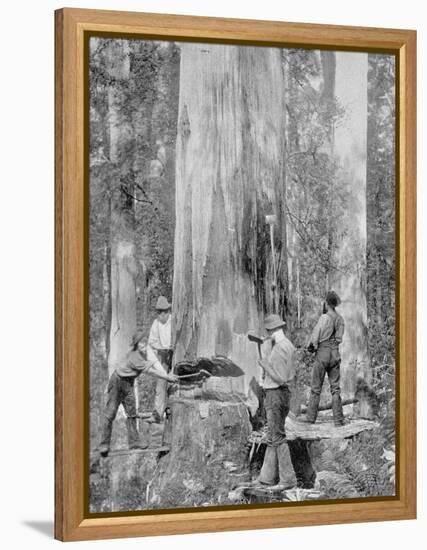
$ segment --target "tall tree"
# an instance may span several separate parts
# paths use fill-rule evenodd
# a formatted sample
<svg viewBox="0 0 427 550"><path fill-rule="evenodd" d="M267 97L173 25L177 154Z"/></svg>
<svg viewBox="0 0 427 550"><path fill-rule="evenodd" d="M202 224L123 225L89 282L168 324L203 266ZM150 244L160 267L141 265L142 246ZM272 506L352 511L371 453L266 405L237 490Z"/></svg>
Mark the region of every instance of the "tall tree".
<svg viewBox="0 0 427 550"><path fill-rule="evenodd" d="M284 139L285 132L284 77L279 50L229 46L183 45L181 55L179 121L177 151L177 213L175 243L175 264L173 302L176 361L189 357L220 354L230 357L245 370L246 375L240 390L246 392L250 379L258 374L255 351L245 335L250 328L258 330L264 313L274 308L272 257L266 215L276 214L275 251L279 273L281 314L287 301L285 284L287 279L284 167L285 158Z"/></svg>
<svg viewBox="0 0 427 550"><path fill-rule="evenodd" d="M387 55L369 54L367 162L367 277L370 355L377 375L384 377L384 369L390 368L390 373L394 373L394 354L395 344L394 333L395 317L394 313L395 277L395 159L395 66L394 57Z"/></svg>
<svg viewBox="0 0 427 550"><path fill-rule="evenodd" d="M114 175L114 169L110 160L110 142L108 100L109 87L113 84L107 71L106 60L109 45L106 40L93 37L90 42L90 122L91 126L90 137L90 210L90 235L89 250L90 254L89 275L90 323L89 327L90 349L90 401L91 435L96 446L100 428L101 412L103 404L103 394L108 378L108 363L111 321L111 235L110 231L111 211L111 197Z"/></svg>
<svg viewBox="0 0 427 550"><path fill-rule="evenodd" d="M207 380L195 400L191 391L181 389L172 396L172 432L171 452L163 459L157 481L153 486L152 502L162 502L176 490L186 491L190 485L199 493L191 502L222 497L229 488L232 477L223 464L232 463L234 472L243 473L246 459L245 442L250 430L247 406L255 413L258 403L249 386L259 375L256 347L247 338L248 329L261 330L265 312L274 308L274 285L269 230L265 217L271 214L276 216L274 252L278 271L280 309L283 314L287 298L286 287L287 275L284 171L285 147L284 73L279 49L197 44L183 44L181 50L179 114L176 168L176 220L173 300L173 327L175 347L175 361L203 356L224 355L240 366L246 374L240 378L212 378Z"/></svg>
<svg viewBox="0 0 427 550"><path fill-rule="evenodd" d="M320 312L321 300L327 290L334 287L342 294L343 303L340 309L346 321L347 328L342 350L343 389L345 394L353 394L356 374L367 375L366 322L366 280L363 274L366 260L366 216L365 212L366 126L367 60L365 55L339 54L329 51L285 50L285 61L288 73L287 102L290 122L287 126L288 170L288 198L291 269L290 278L294 293L293 306L298 322L293 331L294 339L303 345Z"/></svg>
<svg viewBox="0 0 427 550"><path fill-rule="evenodd" d="M109 354L108 358L109 372L113 371L118 362L122 361L129 348L129 342L136 327L135 292L135 279L137 268L135 259L134 220L133 201L123 193L120 182L122 174L126 174L129 161L127 154L128 144L131 139L131 125L129 120L123 113L121 109L122 103L123 87L127 85L129 77L128 41L107 41L105 55L105 70L110 82L108 89L108 108L109 158L113 172L111 195L110 231L111 239L110 245L111 257L111 322L109 340Z"/></svg>
<svg viewBox="0 0 427 550"><path fill-rule="evenodd" d="M340 223L344 229L341 233L335 257L340 269L335 270L332 284L338 292L342 300L340 310L345 320L346 330L341 348L342 362L342 385L344 393L353 395L357 376L363 377L369 381L371 372L369 364L367 342L366 266L366 189L367 97L368 55L359 53L337 52L336 59L335 94L337 99L344 107L346 115L342 123L336 126L334 140L334 152L339 163L337 175L340 186L346 194L346 207L340 217ZM330 215L336 215L333 210Z"/></svg>

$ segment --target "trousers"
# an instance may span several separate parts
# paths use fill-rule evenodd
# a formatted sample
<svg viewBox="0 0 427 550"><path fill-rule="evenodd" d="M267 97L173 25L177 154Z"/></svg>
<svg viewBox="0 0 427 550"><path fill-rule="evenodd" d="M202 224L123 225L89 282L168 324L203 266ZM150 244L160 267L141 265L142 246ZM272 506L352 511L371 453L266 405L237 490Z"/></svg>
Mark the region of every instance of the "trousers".
<svg viewBox="0 0 427 550"><path fill-rule="evenodd" d="M168 384L167 380L162 379L158 379L156 383L156 387L154 403L154 410L158 412L159 416L162 418L166 408L167 398L167 390ZM157 354L162 365L167 374L169 372L172 364L172 350L157 350Z"/></svg>
<svg viewBox="0 0 427 550"><path fill-rule="evenodd" d="M293 486L295 478L297 487L312 488L316 478L316 474L312 466L305 442L299 440L286 442L285 423L290 408L291 390L286 384L278 388L265 390L265 405L268 429L267 436L267 447L263 465L260 474L259 481L264 484L273 485L279 482L285 486Z"/></svg>
<svg viewBox="0 0 427 550"><path fill-rule="evenodd" d="M134 389L135 377L121 377L114 371L110 377L107 389L107 402L104 410L102 428L100 447L102 451L109 451L112 432L112 425L117 413L120 404L122 404L127 417L127 423L129 446L133 446L139 443L139 436L136 425L137 412L136 409L136 402Z"/></svg>
<svg viewBox="0 0 427 550"><path fill-rule="evenodd" d="M285 423L290 407L291 392L289 387L285 384L277 388L265 390L265 402L264 404L266 412L267 424L268 429L267 434L267 445L277 447L286 442Z"/></svg>
<svg viewBox="0 0 427 550"><path fill-rule="evenodd" d="M328 341L320 344L316 353L316 359L313 366L311 382L311 392L306 417L309 422L315 422L317 415L321 392L326 373L328 376L332 398L332 406L334 421L337 424L341 424L344 419L341 400L340 379L340 358L337 346L329 344Z"/></svg>

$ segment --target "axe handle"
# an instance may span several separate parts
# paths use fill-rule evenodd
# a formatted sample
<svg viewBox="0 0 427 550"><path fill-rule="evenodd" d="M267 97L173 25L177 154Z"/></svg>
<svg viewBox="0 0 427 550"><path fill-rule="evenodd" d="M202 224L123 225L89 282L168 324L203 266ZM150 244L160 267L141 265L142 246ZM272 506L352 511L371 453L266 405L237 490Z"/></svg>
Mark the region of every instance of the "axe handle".
<svg viewBox="0 0 427 550"><path fill-rule="evenodd" d="M262 359L261 345L258 341L257 344L257 345L259 356L259 358Z"/></svg>
<svg viewBox="0 0 427 550"><path fill-rule="evenodd" d="M200 369L198 372L189 374L179 375L178 374L178 379L183 379L192 377L197 376L202 373L210 377L212 376L209 372L203 369Z"/></svg>

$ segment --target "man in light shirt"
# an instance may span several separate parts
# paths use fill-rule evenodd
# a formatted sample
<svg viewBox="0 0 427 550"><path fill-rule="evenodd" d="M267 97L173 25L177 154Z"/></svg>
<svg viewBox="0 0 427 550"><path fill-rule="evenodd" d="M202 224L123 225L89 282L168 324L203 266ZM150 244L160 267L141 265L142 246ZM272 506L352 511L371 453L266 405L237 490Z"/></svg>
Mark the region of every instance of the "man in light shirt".
<svg viewBox="0 0 427 550"><path fill-rule="evenodd" d="M263 385L265 396L265 405L267 420L267 446L263 464L260 474L255 484L267 485L278 490L289 488L295 484L295 477L297 486L306 489L313 488L316 477L305 442L299 440L287 442L285 428L286 418L289 412L292 393L295 388L296 375L295 360L295 348L284 332L285 323L278 314L270 314L265 319L265 328L272 343L272 348L268 358L259 361L259 365L263 370ZM288 447L293 470L289 469Z"/></svg>
<svg viewBox="0 0 427 550"><path fill-rule="evenodd" d="M320 317L311 335L308 350L316 352L316 359L312 370L311 391L306 417L307 422L311 423L315 423L317 416L322 388L326 372L328 375L332 397L332 410L335 425L339 426L345 424L340 391L340 364L341 360L339 350L339 345L341 344L344 332L344 319L334 310L341 302L339 296L333 291L329 291L326 296L326 300L324 308L324 312Z"/></svg>
<svg viewBox="0 0 427 550"><path fill-rule="evenodd" d="M154 321L151 327L148 342L151 352L149 349L149 358L153 359L155 357L159 360L166 374L170 371L172 364L171 329L171 305L164 296L160 296L157 301L156 305L157 317ZM157 423L161 422L166 408L167 394L167 380L161 379L157 381L153 414L147 421Z"/></svg>
<svg viewBox="0 0 427 550"><path fill-rule="evenodd" d="M263 386L265 394L265 405L267 420L267 447L263 465L260 475L257 481L262 484L284 488L292 486L293 482L289 483L289 472L285 471L283 466L285 459L283 455L288 452L285 430L285 421L290 408L291 389L295 376L294 355L295 349L293 345L285 335L283 330L285 323L277 314L270 314L265 319L265 328L272 341L273 346L269 357L259 361L259 365L263 370Z"/></svg>

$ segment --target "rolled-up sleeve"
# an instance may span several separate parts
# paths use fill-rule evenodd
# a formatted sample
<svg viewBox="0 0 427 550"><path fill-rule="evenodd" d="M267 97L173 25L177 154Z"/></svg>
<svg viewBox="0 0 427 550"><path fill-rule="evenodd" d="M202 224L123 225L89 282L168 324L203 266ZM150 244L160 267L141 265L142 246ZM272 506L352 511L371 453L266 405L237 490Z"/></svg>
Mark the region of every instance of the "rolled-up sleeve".
<svg viewBox="0 0 427 550"><path fill-rule="evenodd" d="M310 343L312 343L315 349L316 347L317 349L320 339L321 333L324 327L324 321L323 316L321 316L318 321L312 332L310 339Z"/></svg>
<svg viewBox="0 0 427 550"><path fill-rule="evenodd" d="M149 361L150 365L147 370L147 374L149 374L163 378L164 378L168 375L167 374L161 363L157 360L153 362Z"/></svg>
<svg viewBox="0 0 427 550"><path fill-rule="evenodd" d="M345 327L344 319L340 316L337 319L335 327L335 338L338 343L341 343L343 338Z"/></svg>

